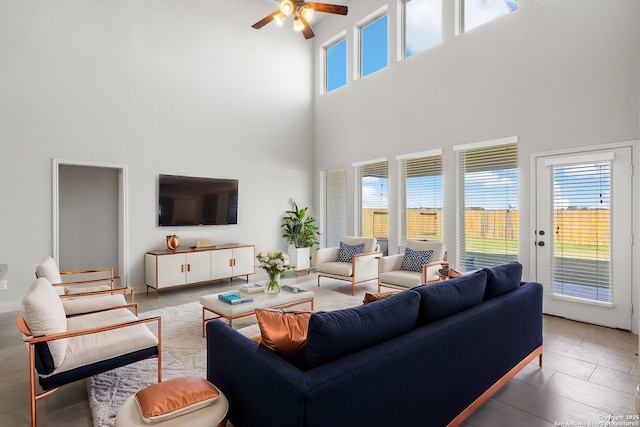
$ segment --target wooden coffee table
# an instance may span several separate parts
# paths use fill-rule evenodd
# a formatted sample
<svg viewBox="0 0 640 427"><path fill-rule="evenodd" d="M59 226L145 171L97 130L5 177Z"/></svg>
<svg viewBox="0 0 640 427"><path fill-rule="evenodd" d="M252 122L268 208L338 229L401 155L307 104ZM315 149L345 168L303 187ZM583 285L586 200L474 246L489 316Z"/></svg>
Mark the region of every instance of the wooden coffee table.
<svg viewBox="0 0 640 427"><path fill-rule="evenodd" d="M200 297L200 302L202 306L202 336L205 337L205 325L207 321L219 318L227 319L229 326L233 327L233 320L244 317L253 315L256 308L260 309L271 308L280 309L302 304L310 303L311 310L314 310L314 295L312 291L302 290L300 292L294 293L283 291L275 295L268 295L262 292L258 293L240 294L243 296L252 296L254 301L235 305L228 304L219 300L217 293ZM211 313L215 316L207 318L207 312Z"/></svg>

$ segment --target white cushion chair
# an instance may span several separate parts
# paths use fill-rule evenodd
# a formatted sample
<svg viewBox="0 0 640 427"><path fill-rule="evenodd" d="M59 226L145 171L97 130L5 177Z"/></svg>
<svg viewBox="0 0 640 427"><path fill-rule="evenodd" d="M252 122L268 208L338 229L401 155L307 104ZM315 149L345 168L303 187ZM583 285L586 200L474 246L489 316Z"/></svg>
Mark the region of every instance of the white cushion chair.
<svg viewBox="0 0 640 427"><path fill-rule="evenodd" d="M355 285L361 283L377 279L378 273L377 258L383 255L379 250L376 238L348 236L342 239L339 247L323 248L316 250L314 263L318 274L318 286L320 286L320 277L326 277L351 282L352 288L352 295L355 295Z"/></svg>
<svg viewBox="0 0 640 427"><path fill-rule="evenodd" d="M407 289L424 284L436 282L440 280L438 270L448 266L447 259L446 248L444 244L440 242L422 241L407 241L406 246L405 253L383 257L378 260L378 292L384 287L398 289Z"/></svg>
<svg viewBox="0 0 640 427"><path fill-rule="evenodd" d="M37 266L35 272L36 278L46 278L54 287L61 299L67 315L76 315L101 310L112 307L123 306L127 304L125 296L130 295L132 304L134 300L134 290L130 288L115 288L115 276L112 268L106 268L68 271L60 271L56 262L52 257L48 256ZM71 278L75 281L63 280L62 276Z"/></svg>
<svg viewBox="0 0 640 427"><path fill-rule="evenodd" d="M35 280L23 300L24 312L18 315L17 323L27 345L29 354L29 364L31 411L31 425L36 427L36 401L50 395L63 385L125 365L149 358L156 358L158 363L158 382L161 382L161 318L139 319L127 307L116 308L67 318L60 296L46 278L40 278ZM156 323L157 337L148 326L148 323ZM36 375L43 391L39 393L36 387Z"/></svg>

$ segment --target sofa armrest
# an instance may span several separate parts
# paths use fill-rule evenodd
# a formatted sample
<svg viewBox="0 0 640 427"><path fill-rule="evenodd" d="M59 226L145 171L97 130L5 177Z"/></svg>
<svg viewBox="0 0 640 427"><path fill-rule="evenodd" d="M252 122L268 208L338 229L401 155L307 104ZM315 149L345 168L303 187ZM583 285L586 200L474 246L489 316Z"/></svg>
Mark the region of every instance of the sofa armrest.
<svg viewBox="0 0 640 427"><path fill-rule="evenodd" d="M320 248L315 251L315 266L328 262L333 262L337 261L338 256L339 248L335 247L329 248Z"/></svg>
<svg viewBox="0 0 640 427"><path fill-rule="evenodd" d="M393 255L381 257L378 261L379 265L379 273L382 273L396 270L400 270L402 262L404 255L402 254Z"/></svg>
<svg viewBox="0 0 640 427"><path fill-rule="evenodd" d="M353 267L353 277L355 283L376 279L378 276L378 258L383 254L380 252L372 252L368 253L365 253L354 255L352 259Z"/></svg>
<svg viewBox="0 0 640 427"><path fill-rule="evenodd" d="M236 427L265 425L265 416L268 415L268 425L293 426L303 425L306 385L303 372L274 353L257 344L219 320L207 322L206 328L207 364L206 378L218 387L226 396L229 401L229 418Z"/></svg>

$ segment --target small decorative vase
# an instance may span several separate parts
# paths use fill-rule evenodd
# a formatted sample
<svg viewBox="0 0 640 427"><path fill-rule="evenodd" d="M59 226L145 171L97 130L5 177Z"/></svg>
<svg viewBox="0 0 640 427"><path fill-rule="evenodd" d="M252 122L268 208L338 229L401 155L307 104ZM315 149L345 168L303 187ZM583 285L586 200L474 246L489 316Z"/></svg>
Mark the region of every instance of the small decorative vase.
<svg viewBox="0 0 640 427"><path fill-rule="evenodd" d="M178 237L175 235L168 235L167 237L166 235L166 240L167 248L172 251L177 249L179 245Z"/></svg>
<svg viewBox="0 0 640 427"><path fill-rule="evenodd" d="M280 293L280 287L278 281L279 275L275 274L270 274L269 276L269 280L266 285L265 293L271 295L275 295L279 293Z"/></svg>

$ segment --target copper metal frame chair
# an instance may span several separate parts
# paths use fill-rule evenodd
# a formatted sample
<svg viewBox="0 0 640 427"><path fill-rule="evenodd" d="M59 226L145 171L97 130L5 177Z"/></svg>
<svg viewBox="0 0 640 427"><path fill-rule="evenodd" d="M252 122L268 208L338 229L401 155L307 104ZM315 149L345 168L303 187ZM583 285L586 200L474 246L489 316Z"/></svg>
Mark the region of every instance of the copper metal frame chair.
<svg viewBox="0 0 640 427"><path fill-rule="evenodd" d="M132 304L122 307L114 307L102 311L70 317L66 316L62 303L53 287L45 278L36 279L23 301L25 311L17 316L17 325L28 347L31 418L31 427L37 426L36 401L55 393L63 385L116 368L149 358L157 358L158 382L162 381L161 330L161 317L140 319L130 311ZM157 337L148 326L151 322L156 324ZM39 393L36 388L36 375L43 391ZM124 330L127 336L121 336Z"/></svg>

